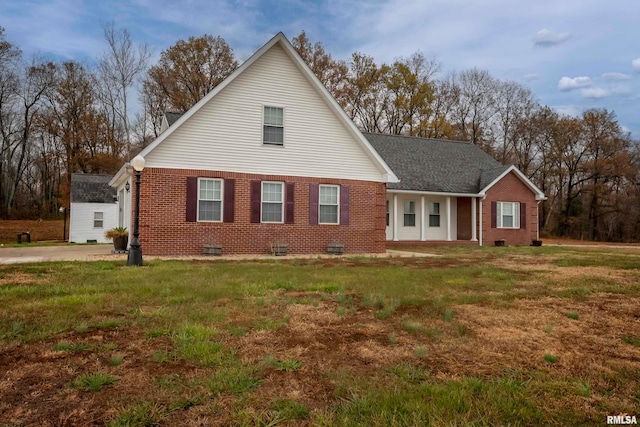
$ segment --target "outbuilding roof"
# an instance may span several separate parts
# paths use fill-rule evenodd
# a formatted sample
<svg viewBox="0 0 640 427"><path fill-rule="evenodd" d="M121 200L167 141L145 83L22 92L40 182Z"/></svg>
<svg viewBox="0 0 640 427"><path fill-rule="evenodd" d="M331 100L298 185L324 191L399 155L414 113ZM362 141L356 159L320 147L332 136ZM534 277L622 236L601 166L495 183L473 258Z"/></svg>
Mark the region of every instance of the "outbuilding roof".
<svg viewBox="0 0 640 427"><path fill-rule="evenodd" d="M174 124L184 113L185 112L170 112L168 111L164 113L164 114L166 118L168 126L170 126Z"/></svg>
<svg viewBox="0 0 640 427"><path fill-rule="evenodd" d="M99 174L95 174L73 173L71 179L71 190L70 194L72 203L114 203L116 199L116 189L109 186L109 182L113 177L113 175Z"/></svg>
<svg viewBox="0 0 640 427"><path fill-rule="evenodd" d="M464 194L478 194L509 168L499 163L475 145L466 142L372 133L364 133L365 137L399 178L400 182L387 184L387 189Z"/></svg>

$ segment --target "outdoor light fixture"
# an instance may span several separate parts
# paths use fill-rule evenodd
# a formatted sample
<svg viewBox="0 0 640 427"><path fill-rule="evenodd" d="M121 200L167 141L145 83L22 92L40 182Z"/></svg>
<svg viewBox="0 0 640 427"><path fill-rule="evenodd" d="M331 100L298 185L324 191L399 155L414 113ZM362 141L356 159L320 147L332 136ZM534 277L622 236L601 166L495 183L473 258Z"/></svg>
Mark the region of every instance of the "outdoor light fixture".
<svg viewBox="0 0 640 427"><path fill-rule="evenodd" d="M141 173L145 165L145 161L142 156L138 155L130 162L135 171L136 181L135 214L134 222L133 239L131 243L128 255L127 266L143 266L142 251L139 239L139 219L140 197L140 187Z"/></svg>
<svg viewBox="0 0 640 427"><path fill-rule="evenodd" d="M130 185L128 181L127 181L125 185L125 189L128 194L130 191Z"/></svg>

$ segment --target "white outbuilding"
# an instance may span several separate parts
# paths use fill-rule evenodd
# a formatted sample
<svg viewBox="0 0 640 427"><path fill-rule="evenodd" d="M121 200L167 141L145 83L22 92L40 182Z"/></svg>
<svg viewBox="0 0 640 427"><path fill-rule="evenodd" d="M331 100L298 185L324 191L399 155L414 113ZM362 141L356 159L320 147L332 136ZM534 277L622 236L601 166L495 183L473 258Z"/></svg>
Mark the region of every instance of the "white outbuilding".
<svg viewBox="0 0 640 427"><path fill-rule="evenodd" d="M105 236L105 231L118 226L119 206L115 189L107 185L113 176L109 175L74 173L71 180L69 241L77 243L106 243L111 242Z"/></svg>

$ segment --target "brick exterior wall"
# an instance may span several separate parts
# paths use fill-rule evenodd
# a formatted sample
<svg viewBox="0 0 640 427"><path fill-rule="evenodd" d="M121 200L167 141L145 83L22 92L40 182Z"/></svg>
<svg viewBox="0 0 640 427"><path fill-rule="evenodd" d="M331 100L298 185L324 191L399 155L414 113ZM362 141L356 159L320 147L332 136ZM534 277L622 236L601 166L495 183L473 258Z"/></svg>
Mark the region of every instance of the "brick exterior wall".
<svg viewBox="0 0 640 427"><path fill-rule="evenodd" d="M345 244L345 253L375 253L384 252L386 247L385 232L385 201L386 187L384 183L352 180L328 179L270 175L260 175L226 172L148 168L142 172L140 207L140 239L144 255L201 255L205 244L215 244L223 246L223 254L269 254L271 242L280 242L288 244L288 254L315 253L326 253L328 244L335 241ZM210 178L235 179L235 214L233 223L207 222L186 222L186 198L187 178L191 176ZM294 182L294 224L284 224L250 223L250 186L252 180ZM348 185L350 190L349 225L309 225L309 189L311 183Z"/></svg>
<svg viewBox="0 0 640 427"><path fill-rule="evenodd" d="M496 240L504 239L506 245L530 245L532 240L537 239L538 221L538 205L533 192L512 172L504 177L487 191L482 207L483 211L483 244L493 246ZM521 224L521 229L512 229L492 228L491 215L491 202L515 202L526 203L526 228Z"/></svg>

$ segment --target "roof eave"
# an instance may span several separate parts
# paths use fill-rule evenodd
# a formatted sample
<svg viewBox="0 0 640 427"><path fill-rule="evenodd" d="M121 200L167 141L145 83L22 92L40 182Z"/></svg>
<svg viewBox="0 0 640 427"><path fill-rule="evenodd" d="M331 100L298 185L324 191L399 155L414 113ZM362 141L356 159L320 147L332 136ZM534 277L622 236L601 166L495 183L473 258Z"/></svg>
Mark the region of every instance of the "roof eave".
<svg viewBox="0 0 640 427"><path fill-rule="evenodd" d="M108 185L112 187L117 188L125 181L131 176L131 167L129 162L126 162L108 183Z"/></svg>
<svg viewBox="0 0 640 427"><path fill-rule="evenodd" d="M515 165L511 165L502 173L478 193L483 197L486 197L486 192L510 172L514 172L517 177L535 194L535 199L539 201L542 200L546 200L546 197L543 192L520 171Z"/></svg>
<svg viewBox="0 0 640 427"><path fill-rule="evenodd" d="M240 75L265 53L278 43L310 82L327 102L330 107L348 129L370 158L381 172L381 181L388 183L398 183L399 179L351 120L300 56L283 33L281 31L258 50L228 77L184 114L150 144L139 153L144 158L185 122Z"/></svg>

